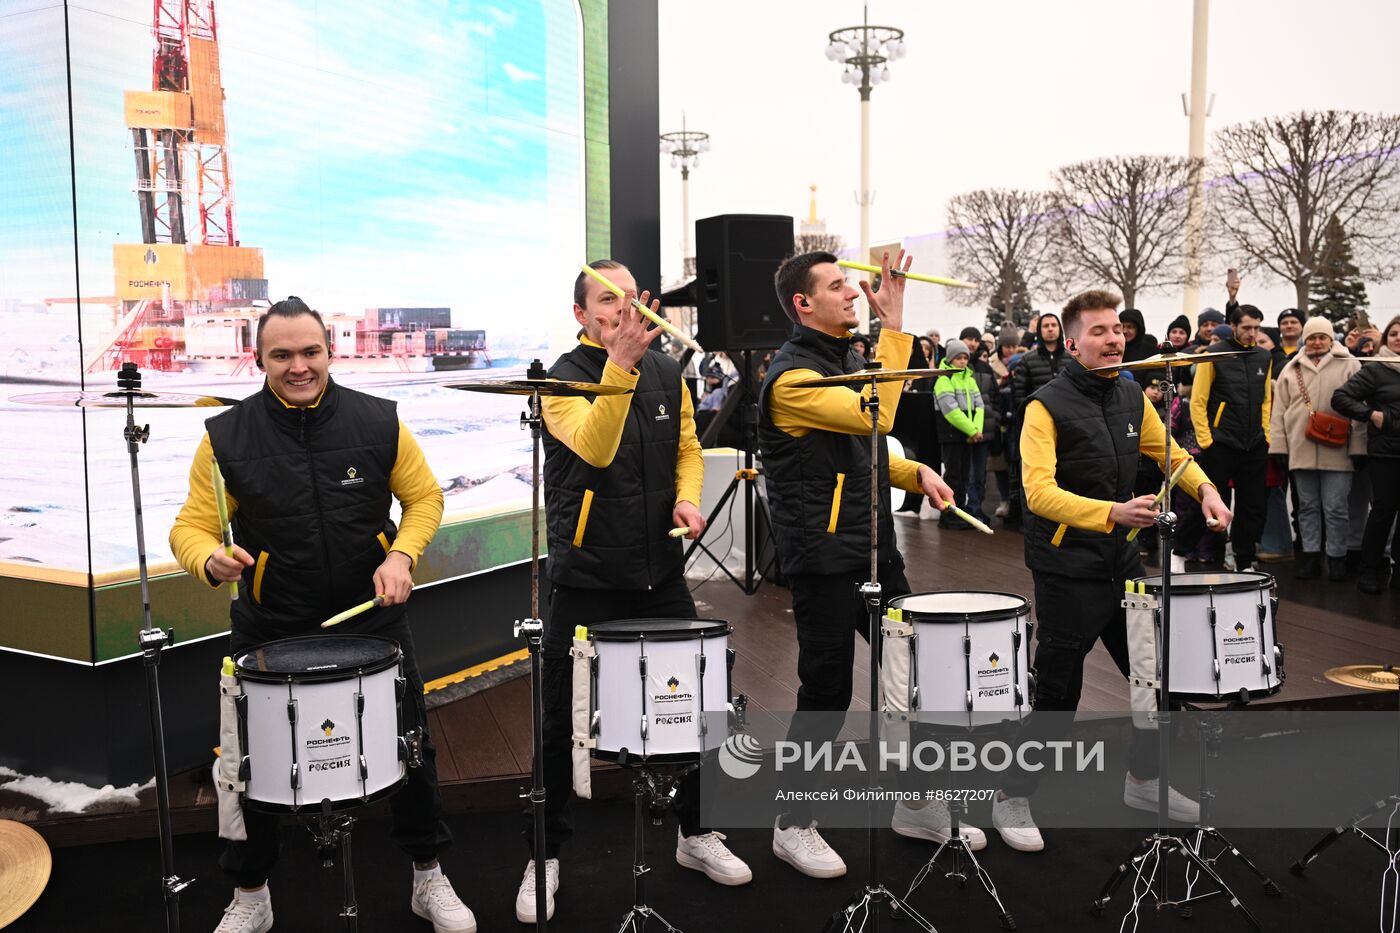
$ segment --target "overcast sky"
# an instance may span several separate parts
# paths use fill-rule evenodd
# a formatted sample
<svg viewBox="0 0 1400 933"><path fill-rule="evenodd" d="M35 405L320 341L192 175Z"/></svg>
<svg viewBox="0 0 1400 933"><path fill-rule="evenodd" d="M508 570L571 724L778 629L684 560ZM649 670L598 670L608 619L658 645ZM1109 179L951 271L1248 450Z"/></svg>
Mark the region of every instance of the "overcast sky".
<svg viewBox="0 0 1400 933"><path fill-rule="evenodd" d="M1186 153L1188 130L1180 95L1189 92L1193 3L1188 0L1052 0L1048 2L872 0L869 21L905 29L908 55L891 65L892 80L872 92L871 242L876 243L943 230L947 198L980 187L1046 188L1053 168L1109 154ZM818 184L819 211L831 231L858 245L859 99L855 88L840 81L841 65L824 57L828 31L861 21L862 5L856 0L664 0L660 4L660 99L662 130L679 128L683 109L690 127L711 133L713 148L690 178L692 219L731 212L806 214L809 184ZM1215 0L1210 9L1208 84L1216 99L1206 129L1307 107L1400 112L1400 5L1390 0ZM680 272L680 177L662 161L662 271L669 280ZM1180 296L1147 294L1139 304L1164 321L1180 311ZM1374 307L1400 310L1400 288L1371 288ZM1247 280L1272 307L1292 293ZM1220 302L1211 286L1202 296L1206 305Z"/></svg>

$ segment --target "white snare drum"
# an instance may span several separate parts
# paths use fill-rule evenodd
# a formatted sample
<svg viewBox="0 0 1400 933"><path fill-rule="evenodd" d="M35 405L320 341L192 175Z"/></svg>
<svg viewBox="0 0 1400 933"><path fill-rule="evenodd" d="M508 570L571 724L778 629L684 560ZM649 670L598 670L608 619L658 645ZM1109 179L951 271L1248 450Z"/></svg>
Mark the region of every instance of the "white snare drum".
<svg viewBox="0 0 1400 933"><path fill-rule="evenodd" d="M1242 688L1251 696L1267 696L1278 692L1284 679L1282 647L1276 643L1277 598L1272 576L1252 571L1248 572L1173 573L1171 586L1170 693L1181 698L1221 701L1237 696ZM1141 578L1142 592L1161 598L1161 576Z"/></svg>
<svg viewBox="0 0 1400 933"><path fill-rule="evenodd" d="M908 705L921 722L972 727L1028 715L1032 703L1028 670L1028 647L1032 632L1029 602L1023 597L1003 593L968 591L915 593L890 600L885 619L911 626Z"/></svg>
<svg viewBox="0 0 1400 933"><path fill-rule="evenodd" d="M714 620L646 620L599 623L587 632L594 651L590 681L589 719L596 757L615 760L623 755L659 762L692 760L724 743L729 729L714 729L716 721L728 722L733 654L729 648L730 624Z"/></svg>
<svg viewBox="0 0 1400 933"><path fill-rule="evenodd" d="M405 684L401 675L401 651L394 642L369 635L297 637L274 641L249 650L236 659L235 669L243 694L237 705L245 760L246 799L258 809L280 812L319 807L327 799L334 811L362 805L393 792L406 778L406 746L401 750L400 702Z"/></svg>

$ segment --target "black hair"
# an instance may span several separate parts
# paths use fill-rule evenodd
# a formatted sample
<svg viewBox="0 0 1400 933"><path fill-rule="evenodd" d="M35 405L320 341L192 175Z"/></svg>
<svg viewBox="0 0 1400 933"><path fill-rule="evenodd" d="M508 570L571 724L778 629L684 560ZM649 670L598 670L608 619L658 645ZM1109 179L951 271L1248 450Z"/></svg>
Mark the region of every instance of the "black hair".
<svg viewBox="0 0 1400 933"><path fill-rule="evenodd" d="M581 270L575 280L573 292L574 304L580 307L585 307L588 290L587 282L592 278ZM610 259L600 259L588 264L590 268L598 271L627 268L621 262Z"/></svg>
<svg viewBox="0 0 1400 933"><path fill-rule="evenodd" d="M262 352L262 335L264 327L268 320L273 317L292 318L304 315L312 316L321 327L323 337L325 337L325 326L321 315L296 296L288 296L287 298L274 304L259 318L256 331L256 347L259 357ZM329 341L326 337L326 347L329 352Z"/></svg>
<svg viewBox="0 0 1400 933"><path fill-rule="evenodd" d="M1262 322L1265 316L1261 310L1251 304L1246 304L1238 306L1232 310L1229 316L1228 322L1232 327L1238 324L1245 316Z"/></svg>
<svg viewBox="0 0 1400 933"><path fill-rule="evenodd" d="M811 271L814 266L826 263L835 263L839 260L834 254L824 251L815 251L792 256L784 260L777 269L774 280L778 300L785 314L795 324L800 319L792 305L793 296L800 293L805 294L809 292L811 285Z"/></svg>

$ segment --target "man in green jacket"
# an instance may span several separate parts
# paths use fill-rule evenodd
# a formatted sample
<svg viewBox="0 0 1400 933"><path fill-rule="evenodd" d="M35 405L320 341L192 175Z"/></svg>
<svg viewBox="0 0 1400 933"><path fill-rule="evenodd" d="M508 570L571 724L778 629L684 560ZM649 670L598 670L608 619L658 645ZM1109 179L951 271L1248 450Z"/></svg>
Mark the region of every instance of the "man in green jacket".
<svg viewBox="0 0 1400 933"><path fill-rule="evenodd" d="M950 339L946 345L946 354L939 366L940 375L935 383L935 399L939 415L938 430L945 468L945 479L954 492L956 503L972 516L985 521L982 505L986 468L990 446L990 434L983 434L986 411L982 394L971 368L968 348L961 339ZM962 530L970 528L969 524L946 511L940 518L940 528Z"/></svg>

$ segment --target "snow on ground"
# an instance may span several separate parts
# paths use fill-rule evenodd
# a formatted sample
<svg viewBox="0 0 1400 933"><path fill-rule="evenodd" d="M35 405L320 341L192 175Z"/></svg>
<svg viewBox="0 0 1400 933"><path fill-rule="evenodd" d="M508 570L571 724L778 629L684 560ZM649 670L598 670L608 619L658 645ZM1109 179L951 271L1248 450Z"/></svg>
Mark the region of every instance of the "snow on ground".
<svg viewBox="0 0 1400 933"><path fill-rule="evenodd" d="M79 814L89 812L106 812L116 809L135 808L138 804L138 794L143 790L154 787L154 777L142 785L133 784L119 788L109 785L97 788L74 782L61 782L38 776L25 775L0 765L0 786L4 791L33 798L43 803L54 814Z"/></svg>

